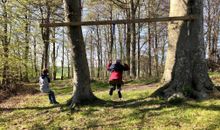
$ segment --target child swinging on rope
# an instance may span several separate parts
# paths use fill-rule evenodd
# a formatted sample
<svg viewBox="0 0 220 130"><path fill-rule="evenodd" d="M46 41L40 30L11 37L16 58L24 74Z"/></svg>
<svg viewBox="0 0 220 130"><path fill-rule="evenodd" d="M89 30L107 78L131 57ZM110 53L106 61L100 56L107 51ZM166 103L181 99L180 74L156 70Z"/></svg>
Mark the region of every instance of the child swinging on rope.
<svg viewBox="0 0 220 130"><path fill-rule="evenodd" d="M42 74L39 79L40 91L44 93L48 93L48 96L51 104L59 104L56 100L54 92L49 88L50 79L48 75L49 72L48 69L44 69L42 72Z"/></svg>
<svg viewBox="0 0 220 130"><path fill-rule="evenodd" d="M116 88L117 86L118 94L118 95L120 99L122 98L121 89L121 85L123 84L122 77L123 71L127 71L129 70L129 66L126 64L122 65L121 62L121 60L119 59L117 59L115 64L112 64L111 60L110 62L107 66L107 70L111 72L111 74L109 80L109 84L111 85L109 93L110 96L114 95L113 94L113 92Z"/></svg>

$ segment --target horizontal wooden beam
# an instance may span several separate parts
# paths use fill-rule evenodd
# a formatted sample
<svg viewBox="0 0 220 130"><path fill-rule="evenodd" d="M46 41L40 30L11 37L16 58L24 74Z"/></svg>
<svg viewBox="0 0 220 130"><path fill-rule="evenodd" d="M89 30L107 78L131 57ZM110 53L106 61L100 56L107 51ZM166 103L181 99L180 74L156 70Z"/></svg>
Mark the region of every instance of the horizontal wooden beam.
<svg viewBox="0 0 220 130"><path fill-rule="evenodd" d="M40 24L40 27L54 27L71 26L84 26L101 25L105 25L120 24L124 24L139 23L156 22L160 22L177 21L182 21L189 20L187 21L194 20L195 18L195 16L191 16L192 15L188 16L184 16L174 17L169 17L153 18L136 19L130 20L112 20L96 21L88 21L76 22L72 22L56 23L50 23Z"/></svg>

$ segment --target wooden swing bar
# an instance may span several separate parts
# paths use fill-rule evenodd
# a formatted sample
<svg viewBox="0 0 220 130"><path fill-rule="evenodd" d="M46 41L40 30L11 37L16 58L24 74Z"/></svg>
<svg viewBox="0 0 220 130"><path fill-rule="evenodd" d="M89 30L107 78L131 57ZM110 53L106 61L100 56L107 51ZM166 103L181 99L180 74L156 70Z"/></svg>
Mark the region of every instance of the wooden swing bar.
<svg viewBox="0 0 220 130"><path fill-rule="evenodd" d="M137 19L125 20L112 20L96 21L88 21L76 22L72 22L56 23L50 23L40 24L40 27L55 27L72 26L84 26L101 25L105 25L120 24L124 24L139 23L156 22L160 22L177 21L190 21L195 19L195 16L190 15L188 16L171 17L152 18Z"/></svg>

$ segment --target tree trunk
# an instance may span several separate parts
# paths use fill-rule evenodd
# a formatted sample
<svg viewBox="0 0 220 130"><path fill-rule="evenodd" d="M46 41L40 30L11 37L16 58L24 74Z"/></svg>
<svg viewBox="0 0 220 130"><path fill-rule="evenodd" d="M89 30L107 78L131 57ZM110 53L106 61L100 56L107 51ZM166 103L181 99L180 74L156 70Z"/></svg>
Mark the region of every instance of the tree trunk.
<svg viewBox="0 0 220 130"><path fill-rule="evenodd" d="M140 71L141 67L141 63L140 59L141 61L140 56L141 48L140 44L141 36L141 25L142 24L138 23L138 31L139 29L138 34L138 48L137 52L138 50L137 55L138 53L137 59L138 63L137 61L137 78L140 78L140 74L141 70ZM139 5L138 10L138 18L140 18L141 12L141 8Z"/></svg>
<svg viewBox="0 0 220 130"><path fill-rule="evenodd" d="M169 23L168 30L169 42L167 58L166 62L164 75L162 80L164 83L163 87L157 90L153 95L161 96L167 98L171 97L174 94L178 93L182 93L184 96L196 99L204 99L209 97L213 93L215 89L214 90L213 84L208 75L208 71L205 58L205 49L203 35L203 0L188 0L182 1L170 0L170 16L176 16L195 15L197 20L191 21L181 21Z"/></svg>
<svg viewBox="0 0 220 130"><path fill-rule="evenodd" d="M65 39L64 41L65 37L65 33L63 29L63 39L62 50L62 54L61 67L61 80L65 79L64 78L64 55L65 43Z"/></svg>
<svg viewBox="0 0 220 130"><path fill-rule="evenodd" d="M26 11L25 18L26 21L25 26L25 45L26 43L25 48L25 53L24 57L25 63L24 64L25 68L24 81L27 82L29 81L28 76L28 63L29 49L29 24L28 15L28 11Z"/></svg>
<svg viewBox="0 0 220 130"><path fill-rule="evenodd" d="M68 48L67 50L66 48L67 52L67 62L68 74L68 78L69 80L71 76L70 75L70 60Z"/></svg>
<svg viewBox="0 0 220 130"><path fill-rule="evenodd" d="M207 42L208 46L207 44L208 48L208 56L209 60L212 60L212 56L211 47L212 46L211 43L211 35L213 26L211 18L211 4L210 0L207 0L208 12L207 25L208 25L207 34Z"/></svg>
<svg viewBox="0 0 220 130"><path fill-rule="evenodd" d="M33 40L34 52L34 65L35 77L39 76L38 75L38 71L37 62L37 55L36 44L37 46L36 42L36 38L35 37L33 38L34 42Z"/></svg>
<svg viewBox="0 0 220 130"><path fill-rule="evenodd" d="M152 24L148 23L148 75L151 76L152 76L152 69L151 65L152 67L152 63L151 50L151 45L152 47L151 40L151 26L150 25Z"/></svg>
<svg viewBox="0 0 220 130"><path fill-rule="evenodd" d="M89 40L90 44L90 74L91 78L94 78L95 77L94 64L94 53L93 42L93 38L92 33L91 31L90 38L90 42Z"/></svg>
<svg viewBox="0 0 220 130"><path fill-rule="evenodd" d="M6 3L3 3L3 12L4 24L3 22L4 26L3 24L4 28L4 34L5 34L2 41L3 45L4 62L3 67L3 72L2 79L3 77L2 81L3 89L7 89L8 86L10 81L9 80L9 65L8 61L9 53L9 46L8 35L7 37L8 33L8 25L7 21L8 17L7 12Z"/></svg>
<svg viewBox="0 0 220 130"><path fill-rule="evenodd" d="M132 38L133 36L132 43L132 55L131 60L132 58L132 62L131 65L132 63L131 67L132 77L135 78L136 78L136 27L135 23L132 23ZM132 19L135 19L136 10L135 6L137 5L134 4L134 0L131 0L131 9Z"/></svg>
<svg viewBox="0 0 220 130"><path fill-rule="evenodd" d="M56 63L56 30L54 27L52 37L53 38L53 42L51 43L53 43L52 56L52 74L53 80L56 80L56 70L57 72Z"/></svg>
<svg viewBox="0 0 220 130"><path fill-rule="evenodd" d="M49 45L50 41L49 43L50 37L50 31L49 27L45 27L47 28L41 28L42 40L43 38L44 46L44 51L42 57L42 69L44 68L48 68L49 60ZM50 22L50 18L51 12L50 7L48 1L46 1L47 13L46 11L47 15L45 20L44 17L43 13L44 14L42 7L40 9L42 17L42 23L48 23Z"/></svg>
<svg viewBox="0 0 220 130"><path fill-rule="evenodd" d="M158 39L157 32L158 34L157 29L157 23L154 23L154 28L155 34L154 38L155 36L154 45L154 54L155 62L156 76L159 77L159 65L158 61L159 63L158 58Z"/></svg>
<svg viewBox="0 0 220 130"><path fill-rule="evenodd" d="M122 29L123 31L122 26L118 25L117 28L118 26L118 37L119 41L118 39L120 48L119 51L120 52L119 55L120 59L123 61L124 54L123 53L123 44L122 31Z"/></svg>
<svg viewBox="0 0 220 130"><path fill-rule="evenodd" d="M99 79L101 75L100 76L102 64L101 61L102 63L101 52L102 50L101 45L101 40L99 31L99 27L97 26L96 27L97 40L96 41L97 45L97 49L96 47L97 51L98 64L97 77Z"/></svg>
<svg viewBox="0 0 220 130"><path fill-rule="evenodd" d="M113 33L114 29L113 31L113 26L114 25L110 26L110 33L111 31L110 37L111 39L109 48L108 57L109 60L112 60L113 56L113 54L111 53L113 53L114 39L114 31ZM114 7L111 7L110 16L110 20L112 20L113 14L113 9L112 8Z"/></svg>
<svg viewBox="0 0 220 130"><path fill-rule="evenodd" d="M96 98L92 92L90 85L90 80L89 69L86 54L85 44L83 40L82 29L80 26L68 26L68 37L69 37L72 54L72 57L74 62L73 66L74 70L73 89L73 95L69 103L72 105L76 103L82 103L94 100ZM65 12L65 18L67 22L80 22L81 20L81 1L79 0L63 0L64 4Z"/></svg>
<svg viewBox="0 0 220 130"><path fill-rule="evenodd" d="M126 47L126 60L128 65L130 66L130 53L131 39L131 24L127 24L127 32ZM128 9L127 14L127 19L130 19L130 12ZM130 77L130 71L129 71L127 73Z"/></svg>

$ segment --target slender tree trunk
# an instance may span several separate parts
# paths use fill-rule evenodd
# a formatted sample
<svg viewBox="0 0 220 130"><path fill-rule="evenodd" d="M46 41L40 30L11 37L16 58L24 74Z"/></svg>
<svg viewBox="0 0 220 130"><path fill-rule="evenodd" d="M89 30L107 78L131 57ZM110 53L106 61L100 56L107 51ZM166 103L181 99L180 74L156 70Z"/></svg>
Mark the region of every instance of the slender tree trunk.
<svg viewBox="0 0 220 130"><path fill-rule="evenodd" d="M44 59L45 55L44 52L45 54L45 50L42 55L41 62L41 70L45 69L44 68L44 61L45 57Z"/></svg>
<svg viewBox="0 0 220 130"><path fill-rule="evenodd" d="M141 33L140 29L141 31L141 26L139 22L138 24L138 31L139 29L138 34L138 48L137 52L138 50L137 55L138 53L137 59L138 63L137 64L137 77L140 78L140 74L141 70L140 72L141 67L140 54L141 50L140 45ZM139 5L138 12L138 18L140 18L141 11L140 10L141 7Z"/></svg>
<svg viewBox="0 0 220 130"><path fill-rule="evenodd" d="M90 80L89 69L86 56L86 52L85 45L83 40L82 29L80 26L69 26L68 29L68 36L70 41L70 45L72 50L72 55L74 63L73 65L74 69L73 89L73 95L69 103L70 104L72 105L76 103L82 103L96 99L96 98L92 92L90 85ZM65 12L65 18L67 22L80 22L81 20L81 1L79 0L63 0L64 4Z"/></svg>
<svg viewBox="0 0 220 130"><path fill-rule="evenodd" d="M33 40L34 39L33 43L34 49L34 65L35 77L39 76L38 75L38 71L37 62L37 55L36 44L37 46L36 42L36 38L34 36Z"/></svg>
<svg viewBox="0 0 220 130"><path fill-rule="evenodd" d="M132 61L131 70L132 68L131 72L132 70L132 77L135 78L136 78L136 74L137 76L136 71L136 26L134 22L132 25L132 38L133 36L132 43L132 58L131 56ZM132 19L135 19L136 10L134 2L134 0L131 0L131 9Z"/></svg>
<svg viewBox="0 0 220 130"><path fill-rule="evenodd" d="M120 52L119 50L120 54L119 56L122 61L123 61L124 54L123 53L123 44L122 31L122 29L123 31L122 26L118 25L117 28L118 26L118 35L120 50L119 48Z"/></svg>
<svg viewBox="0 0 220 130"><path fill-rule="evenodd" d="M158 40L157 27L157 23L154 23L155 36L154 43L155 44L154 47L154 54L155 62L156 72L156 76L159 77L159 65L158 61L159 63L158 58Z"/></svg>
<svg viewBox="0 0 220 130"><path fill-rule="evenodd" d="M166 40L165 41L166 37L163 37L162 40L162 46L161 55L162 53L161 60L161 67L164 68L165 56L165 52Z"/></svg>
<svg viewBox="0 0 220 130"><path fill-rule="evenodd" d="M165 68L165 70L162 81L164 82L164 86L156 91L153 95L156 95L168 98L174 94L178 93L182 93L184 96L197 99L204 99L209 97L213 94L214 90L213 84L208 75L208 71L205 58L205 49L203 35L203 0L188 0L182 1L170 0L170 16L176 16L195 15L196 19L193 21L177 21L173 23L169 23L168 32L169 38L169 42L167 58Z"/></svg>
<svg viewBox="0 0 220 130"><path fill-rule="evenodd" d="M50 41L49 43L50 37L50 31L49 27L45 27L47 28L41 28L42 40L43 38L44 46L44 51L42 56L43 60L42 61L42 69L44 68L48 68L49 60L49 45ZM42 17L42 23L49 23L50 21L51 10L49 5L48 1L46 1L47 13L46 11L47 15L46 19L44 19L43 13L44 15L42 8L40 8L41 13Z"/></svg>
<svg viewBox="0 0 220 130"><path fill-rule="evenodd" d="M151 54L152 48L152 42L151 44L152 41L151 36L152 38L151 33L151 23L148 23L148 76L151 77L152 75L152 58ZM151 12L152 7L151 9L151 2L153 1L148 1L148 17L151 17L152 13Z"/></svg>
<svg viewBox="0 0 220 130"><path fill-rule="evenodd" d="M3 44L3 51L4 57L3 72L2 79L3 77L2 81L3 89L7 89L8 86L10 81L9 80L9 65L8 61L9 55L9 48L8 33L8 25L7 21L8 17L6 5L8 3L3 3L3 12L4 24L3 22L4 26L3 24L4 28L4 32L5 36L4 34L2 42Z"/></svg>
<svg viewBox="0 0 220 130"><path fill-rule="evenodd" d="M29 49L29 24L28 15L28 11L26 11L25 18L26 21L25 26L25 45L26 43L25 48L25 53L24 57L25 63L24 64L25 68L24 81L27 82L29 81L28 76L28 63Z"/></svg>
<svg viewBox="0 0 220 130"><path fill-rule="evenodd" d="M97 42L97 49L96 47L97 51L98 63L97 78L99 79L100 78L101 68L102 67L101 62L102 58L101 57L101 48L102 50L101 46L101 42L100 39L101 41L99 34L100 36L99 32L99 28L100 27L96 26L97 41L96 44Z"/></svg>
<svg viewBox="0 0 220 130"><path fill-rule="evenodd" d="M63 39L62 50L62 54L61 67L61 80L65 79L64 78L64 56L65 42L65 33L63 29Z"/></svg>
<svg viewBox="0 0 220 130"><path fill-rule="evenodd" d="M70 60L68 48L66 48L67 62L67 70L68 68L67 72L68 76L67 76L69 80L70 78Z"/></svg>
<svg viewBox="0 0 220 130"><path fill-rule="evenodd" d="M57 67L56 66L56 30L54 27L52 35L53 42L51 43L53 43L52 54L52 74L53 80L56 80Z"/></svg>
<svg viewBox="0 0 220 130"><path fill-rule="evenodd" d="M95 74L94 67L94 53L93 40L92 31L91 33L90 36L91 34L90 39L90 73L91 71L90 75L92 79L93 78Z"/></svg>
<svg viewBox="0 0 220 130"><path fill-rule="evenodd" d="M207 22L208 26L207 37L208 44L207 42L208 46L208 56L209 60L212 60L212 56L211 47L212 46L211 43L211 37L212 29L213 25L212 27L211 14L211 5L210 0L207 0L208 10L208 17Z"/></svg>
<svg viewBox="0 0 220 130"><path fill-rule="evenodd" d="M113 31L113 25L111 25L110 28L110 33L111 31L110 38L111 38L109 50L108 57L109 60L112 60L113 57L113 53L112 55L113 52L114 40L114 31L113 33L114 29ZM114 7L111 7L110 18L110 20L112 20L113 14L113 9L112 8Z"/></svg>
<svg viewBox="0 0 220 130"><path fill-rule="evenodd" d="M131 39L131 24L127 24L127 33L126 48L126 60L128 65L130 65L130 53ZM130 19L130 12L128 9L127 14L127 19ZM130 77L130 71L129 71L127 73Z"/></svg>
<svg viewBox="0 0 220 130"><path fill-rule="evenodd" d="M151 50L152 45L151 42L151 26L150 25L152 24L148 23L148 75L151 76L152 76L152 63Z"/></svg>

